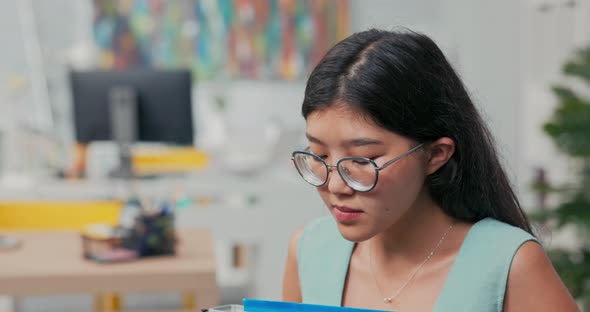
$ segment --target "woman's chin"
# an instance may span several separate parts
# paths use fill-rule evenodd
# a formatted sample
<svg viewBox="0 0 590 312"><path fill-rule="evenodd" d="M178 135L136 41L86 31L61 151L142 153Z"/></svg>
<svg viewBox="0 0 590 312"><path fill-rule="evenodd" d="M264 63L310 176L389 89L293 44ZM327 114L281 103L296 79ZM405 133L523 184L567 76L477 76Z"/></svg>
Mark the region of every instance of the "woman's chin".
<svg viewBox="0 0 590 312"><path fill-rule="evenodd" d="M364 229L357 225L356 226L346 225L338 223L338 229L340 233L343 238L349 241L358 243L367 240L373 236L370 232Z"/></svg>

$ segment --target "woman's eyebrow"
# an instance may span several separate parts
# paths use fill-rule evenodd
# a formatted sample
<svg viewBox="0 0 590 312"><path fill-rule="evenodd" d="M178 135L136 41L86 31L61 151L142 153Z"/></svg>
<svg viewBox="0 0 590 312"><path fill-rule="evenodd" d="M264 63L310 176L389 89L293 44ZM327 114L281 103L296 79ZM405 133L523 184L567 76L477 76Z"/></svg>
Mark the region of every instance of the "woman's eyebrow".
<svg viewBox="0 0 590 312"><path fill-rule="evenodd" d="M366 138L355 138L348 140L344 141L341 145L345 147L358 147L370 145L381 145L385 144L381 141L376 139ZM323 146L326 146L327 144L315 137L308 133L306 133L306 136L309 141Z"/></svg>
<svg viewBox="0 0 590 312"><path fill-rule="evenodd" d="M343 143L343 146L352 147L358 147L370 145L381 145L385 144L381 141L376 139L366 138L357 138L349 140L348 140Z"/></svg>
<svg viewBox="0 0 590 312"><path fill-rule="evenodd" d="M309 141L313 143L319 144L320 145L325 146L328 145L317 138L313 136L308 133L306 133L306 136Z"/></svg>

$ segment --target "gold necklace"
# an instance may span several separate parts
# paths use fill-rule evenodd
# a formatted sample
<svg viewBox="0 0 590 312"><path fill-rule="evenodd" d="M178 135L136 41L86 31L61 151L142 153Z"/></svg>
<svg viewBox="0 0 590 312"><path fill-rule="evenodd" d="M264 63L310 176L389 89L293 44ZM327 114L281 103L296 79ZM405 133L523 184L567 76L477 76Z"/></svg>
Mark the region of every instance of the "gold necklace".
<svg viewBox="0 0 590 312"><path fill-rule="evenodd" d="M425 259L416 269L398 290L390 297L386 297L383 295L384 293L381 288L374 273L372 263L371 249L372 245L370 242L369 246L369 264L370 272L378 289L380 293L383 298L384 303L391 304L400 294L423 266L432 258L436 251L442 243L447 235L453 227L452 223L440 239L434 248L430 252Z"/></svg>

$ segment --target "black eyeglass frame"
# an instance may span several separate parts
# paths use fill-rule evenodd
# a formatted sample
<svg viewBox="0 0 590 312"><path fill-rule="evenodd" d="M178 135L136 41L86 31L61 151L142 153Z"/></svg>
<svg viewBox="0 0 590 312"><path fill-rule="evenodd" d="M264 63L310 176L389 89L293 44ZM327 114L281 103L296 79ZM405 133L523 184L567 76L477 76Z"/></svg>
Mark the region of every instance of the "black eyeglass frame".
<svg viewBox="0 0 590 312"><path fill-rule="evenodd" d="M409 155L425 145L425 143L420 143L402 154L388 161L379 167L374 160L363 157L346 157L341 159L334 165L328 164L325 160L309 151L309 147L301 151L294 151L292 154L291 159L300 176L308 183L316 187L320 187L326 184L329 179L330 172L332 171L332 168L336 168L340 176L347 186L358 192L369 192L375 188L379 179L379 172L384 169ZM359 190L350 184L341 171L342 170L340 164L344 161L349 161L354 160L371 163L375 169L375 181L368 190ZM295 158L299 154L303 154L311 156L326 165L327 173L326 177L322 183L317 185L307 180L297 165Z"/></svg>

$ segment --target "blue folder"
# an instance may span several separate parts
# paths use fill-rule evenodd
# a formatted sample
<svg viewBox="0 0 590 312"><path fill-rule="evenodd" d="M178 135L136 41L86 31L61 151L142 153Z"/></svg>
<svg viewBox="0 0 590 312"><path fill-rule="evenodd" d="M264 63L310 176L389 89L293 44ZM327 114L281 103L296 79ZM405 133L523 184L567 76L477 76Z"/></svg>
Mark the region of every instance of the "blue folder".
<svg viewBox="0 0 590 312"><path fill-rule="evenodd" d="M309 304L285 302L250 299L243 299L244 311L249 312L294 312L298 311L311 312L383 312L385 311L345 307L332 306Z"/></svg>

